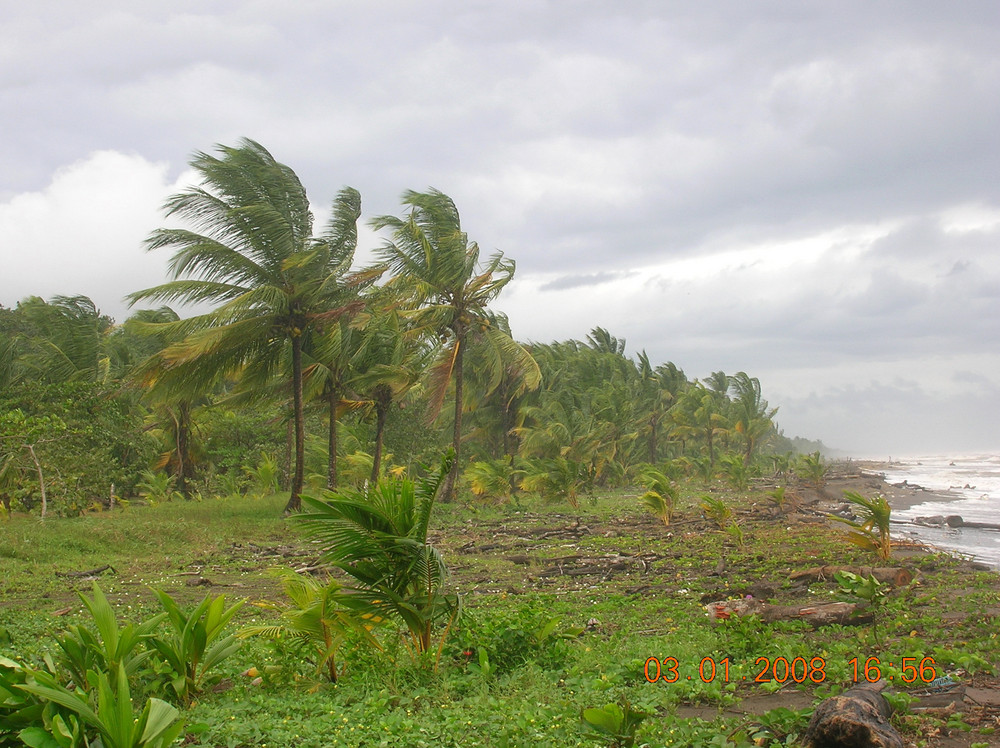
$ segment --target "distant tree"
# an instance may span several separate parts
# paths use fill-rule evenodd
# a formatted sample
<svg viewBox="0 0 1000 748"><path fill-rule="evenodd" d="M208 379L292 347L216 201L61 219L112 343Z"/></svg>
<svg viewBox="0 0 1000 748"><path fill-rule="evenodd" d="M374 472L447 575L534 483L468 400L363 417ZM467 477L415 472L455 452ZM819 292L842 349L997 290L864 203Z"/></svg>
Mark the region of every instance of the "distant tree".
<svg viewBox="0 0 1000 748"><path fill-rule="evenodd" d="M636 384L637 417L640 434L646 437L646 459L651 464L657 463L660 447L660 436L663 429L663 424L686 382L683 371L679 369L672 363L663 364L653 368L647 355L645 351L639 354L638 366L638 380Z"/></svg>
<svg viewBox="0 0 1000 748"><path fill-rule="evenodd" d="M609 353L618 356L623 356L626 344L626 340L617 338L604 328L600 327L595 327L587 336L588 342L593 349L603 353Z"/></svg>
<svg viewBox="0 0 1000 748"><path fill-rule="evenodd" d="M28 334L22 334L21 366L34 378L47 382L84 381L107 383L121 373L120 361L112 342L113 320L100 312L92 300L85 296L55 296L48 303L37 297L29 297L18 304L17 310L23 316Z"/></svg>
<svg viewBox="0 0 1000 748"><path fill-rule="evenodd" d="M730 379L735 396L733 400L733 430L742 437L744 445L743 462L745 466L749 465L764 439L774 430L773 417L779 408L769 408L767 400L763 399L759 379L750 377L744 372L739 372Z"/></svg>
<svg viewBox="0 0 1000 748"><path fill-rule="evenodd" d="M716 439L727 432L728 427L723 407L725 402L716 390L708 388L696 380L693 386L686 390L679 408L678 419L683 433L687 436L700 436L704 441L709 470L714 467L716 456Z"/></svg>
<svg viewBox="0 0 1000 748"><path fill-rule="evenodd" d="M365 315L367 319L356 353L351 362L352 375L345 386L355 393L359 404L375 414L375 440L372 457L373 461L370 481L374 484L380 476L385 428L390 407L401 399L418 381L428 357L428 348L415 336L404 331L398 311L388 306Z"/></svg>

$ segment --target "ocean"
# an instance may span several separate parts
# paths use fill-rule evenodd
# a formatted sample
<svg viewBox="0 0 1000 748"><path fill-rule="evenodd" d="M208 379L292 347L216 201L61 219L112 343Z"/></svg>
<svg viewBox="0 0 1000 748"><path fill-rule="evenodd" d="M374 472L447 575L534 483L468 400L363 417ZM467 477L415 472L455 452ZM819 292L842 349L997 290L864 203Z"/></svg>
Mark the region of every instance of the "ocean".
<svg viewBox="0 0 1000 748"><path fill-rule="evenodd" d="M965 521L1000 525L1000 455L991 454L968 456L925 456L895 461L882 468L888 483L895 484L903 481L955 498L944 502L938 498L903 509L893 511L892 518L895 523L894 534L901 538L917 539L945 550L956 551L1000 570L1000 530L961 527L957 528L935 528L912 524L913 519L921 516L944 515L960 515Z"/></svg>

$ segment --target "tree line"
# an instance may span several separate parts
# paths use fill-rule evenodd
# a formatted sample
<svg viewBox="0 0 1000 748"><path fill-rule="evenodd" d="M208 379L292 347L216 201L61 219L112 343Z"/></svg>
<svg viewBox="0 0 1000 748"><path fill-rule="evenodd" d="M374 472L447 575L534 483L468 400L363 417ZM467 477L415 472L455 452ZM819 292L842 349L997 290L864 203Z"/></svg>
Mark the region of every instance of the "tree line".
<svg viewBox="0 0 1000 748"><path fill-rule="evenodd" d="M720 469L756 470L764 453L790 451L756 377L719 372L691 381L673 362L654 365L644 351L629 359L625 342L598 326L582 341L525 344L515 340L505 316L490 306L514 276L515 263L498 251L485 259L463 230L455 203L440 191L404 192L402 216L378 216L369 223L385 237L372 266L354 266L362 197L347 186L336 195L328 222L316 233L305 189L293 171L254 141L193 157L200 183L168 198L165 215L183 227L157 229L145 243L149 251L171 251L166 283L129 294L131 304L160 303L116 324L84 296L24 299L13 309L0 309L0 500L7 511L54 504L62 514L140 496L150 499L284 489L290 492L285 511L298 511L302 491L375 480L385 473L431 464L448 444L455 453L441 493L447 502L464 486L479 496L503 497L521 489L575 501L579 493L631 481L642 466L664 464L711 479ZM182 318L170 305L192 305L210 310Z"/></svg>

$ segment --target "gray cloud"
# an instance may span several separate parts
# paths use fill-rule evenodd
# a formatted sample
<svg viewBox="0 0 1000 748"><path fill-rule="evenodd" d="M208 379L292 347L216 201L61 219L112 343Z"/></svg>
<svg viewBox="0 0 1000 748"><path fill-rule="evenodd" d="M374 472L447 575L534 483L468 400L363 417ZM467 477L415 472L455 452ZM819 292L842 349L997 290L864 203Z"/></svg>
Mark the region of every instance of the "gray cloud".
<svg viewBox="0 0 1000 748"><path fill-rule="evenodd" d="M582 337L597 323L695 374L721 369L770 375L789 397L780 413L809 436L821 436L838 417L809 398L794 377L808 371L820 402L848 402L846 394L873 393L876 369L884 401L943 413L956 389L996 383L1000 309L1000 45L1000 15L993 0L976 0L946 7L937 2L749 3L651 2L506 5L433 0L417 4L396 0L344 4L180 0L153 6L110 0L76 5L42 0L6 9L0 35L0 103L5 123L0 176L0 304L31 294L88 293L119 318L124 293L155 282L163 260L141 255L141 240L161 219L156 209L181 176L191 152L246 135L259 140L298 172L319 207L346 183L362 190L366 215L395 213L402 190L433 185L454 197L472 238L517 260L518 277L499 302L522 338ZM968 412L968 431L988 440L984 415ZM78 262L81 255L99 258L101 272Z"/></svg>

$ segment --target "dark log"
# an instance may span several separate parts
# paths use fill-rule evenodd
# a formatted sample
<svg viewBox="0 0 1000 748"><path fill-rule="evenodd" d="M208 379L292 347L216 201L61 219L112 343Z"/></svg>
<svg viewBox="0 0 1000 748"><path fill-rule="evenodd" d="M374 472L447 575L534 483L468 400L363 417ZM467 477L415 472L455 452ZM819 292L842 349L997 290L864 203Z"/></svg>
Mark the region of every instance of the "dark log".
<svg viewBox="0 0 1000 748"><path fill-rule="evenodd" d="M858 685L840 695L826 699L817 706L802 739L805 748L904 748L904 742L901 736L890 723L891 707L880 692L885 686L884 680L874 684L867 683Z"/></svg>
<svg viewBox="0 0 1000 748"><path fill-rule="evenodd" d="M913 579L912 573L907 569L900 567L866 567L844 566L822 566L794 572L788 576L791 582L809 582L829 580L833 580L836 572L849 572L866 577L873 574L879 582L899 587L908 585Z"/></svg>
<svg viewBox="0 0 1000 748"><path fill-rule="evenodd" d="M622 571L630 569L630 564L623 561L615 561L602 564L590 564L577 567L565 567L561 565L545 569L537 573L537 577L570 576L570 577L603 574L613 571Z"/></svg>
<svg viewBox="0 0 1000 748"><path fill-rule="evenodd" d="M117 573L115 569L110 565L106 565L86 571L72 572L55 572L55 576L65 578L85 578L96 577L104 572L109 570L113 573Z"/></svg>
<svg viewBox="0 0 1000 748"><path fill-rule="evenodd" d="M735 616L758 615L762 621L770 623L781 620L803 620L815 628L829 624L850 625L857 625L869 623L873 620L870 613L858 613L858 606L852 603L840 602L820 603L801 606L792 606L770 605L755 599L743 599L712 602L703 606L714 620L727 619Z"/></svg>

